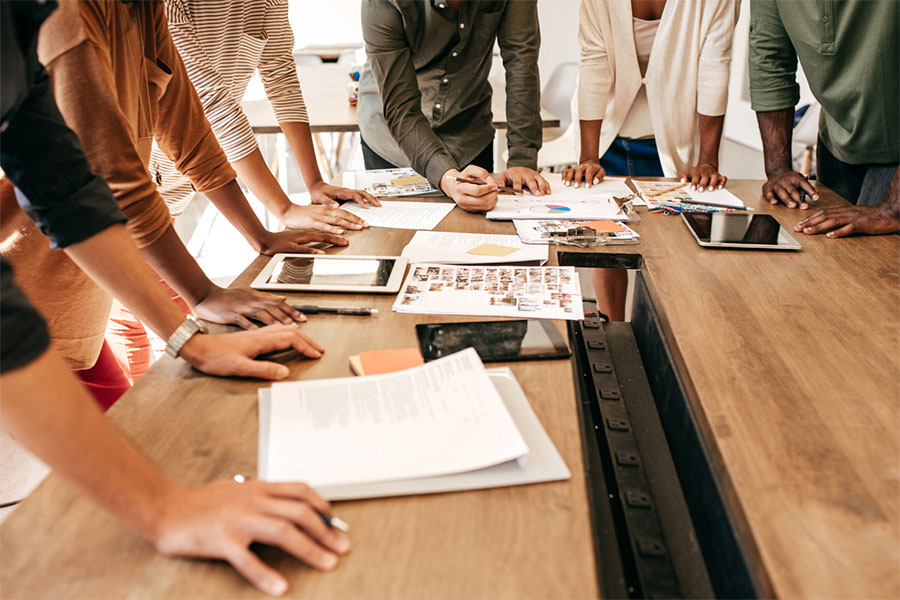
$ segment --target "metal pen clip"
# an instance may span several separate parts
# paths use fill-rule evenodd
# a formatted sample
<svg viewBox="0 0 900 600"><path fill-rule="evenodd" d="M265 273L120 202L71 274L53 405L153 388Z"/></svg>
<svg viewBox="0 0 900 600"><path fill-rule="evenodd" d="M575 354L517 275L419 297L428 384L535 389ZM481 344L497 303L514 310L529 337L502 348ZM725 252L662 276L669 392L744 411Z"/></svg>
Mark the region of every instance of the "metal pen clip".
<svg viewBox="0 0 900 600"><path fill-rule="evenodd" d="M639 197L637 193L633 193L624 197L617 197L613 196L613 199L626 216L630 222L640 222L642 219L633 204L634 199Z"/></svg>
<svg viewBox="0 0 900 600"><path fill-rule="evenodd" d="M593 246L606 245L609 240L609 234L606 232L598 232L592 228L585 226L573 226L564 231L560 231L546 232L542 233L542 237L551 240L554 244L561 245L573 246L584 248Z"/></svg>

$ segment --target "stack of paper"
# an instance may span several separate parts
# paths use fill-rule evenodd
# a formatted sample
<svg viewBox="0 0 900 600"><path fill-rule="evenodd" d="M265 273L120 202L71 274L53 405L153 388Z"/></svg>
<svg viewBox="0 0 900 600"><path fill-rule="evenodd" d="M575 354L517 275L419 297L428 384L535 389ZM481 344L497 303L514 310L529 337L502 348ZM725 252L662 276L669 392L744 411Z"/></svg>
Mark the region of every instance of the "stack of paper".
<svg viewBox="0 0 900 600"><path fill-rule="evenodd" d="M259 478L270 481L305 481L328 499L362 498L505 486L570 478L570 473L534 413L511 372L505 368L486 370L473 348L405 371L366 377L278 383L259 392Z"/></svg>
<svg viewBox="0 0 900 600"><path fill-rule="evenodd" d="M411 270L392 309L402 313L514 317L578 320L583 319L582 299L579 279L573 267L449 266L430 264L417 264Z"/></svg>
<svg viewBox="0 0 900 600"><path fill-rule="evenodd" d="M561 174L546 174L544 176L550 184L552 194L543 196L521 195L500 195L496 207L485 215L490 220L530 219L545 220L551 219L580 220L608 220L625 221L627 217L612 197L627 197L633 193L626 183L624 178L606 178L600 183L589 188L582 185L578 188L562 185Z"/></svg>
<svg viewBox="0 0 900 600"><path fill-rule="evenodd" d="M564 234L574 227L583 226L589 227L600 233L608 234L606 244L637 244L640 236L632 229L621 223L610 221L576 222L568 221L557 221L513 220L517 233L521 241L526 244L548 245L556 242L550 234Z"/></svg>
<svg viewBox="0 0 900 600"><path fill-rule="evenodd" d="M516 235L493 235L418 231L400 255L407 257L411 263L476 264L501 264L530 262L536 264L545 264L549 257L548 249L524 245Z"/></svg>
<svg viewBox="0 0 900 600"><path fill-rule="evenodd" d="M433 230L443 218L453 210L455 204L448 202L387 201L382 199L380 207L371 207L365 208L357 204L346 203L341 208L360 217L373 227L426 230Z"/></svg>
<svg viewBox="0 0 900 600"><path fill-rule="evenodd" d="M370 170L362 171L345 171L343 175L343 185L348 188L363 189L375 196L384 197L410 196L438 192L427 180L410 168L399 168L395 169Z"/></svg>

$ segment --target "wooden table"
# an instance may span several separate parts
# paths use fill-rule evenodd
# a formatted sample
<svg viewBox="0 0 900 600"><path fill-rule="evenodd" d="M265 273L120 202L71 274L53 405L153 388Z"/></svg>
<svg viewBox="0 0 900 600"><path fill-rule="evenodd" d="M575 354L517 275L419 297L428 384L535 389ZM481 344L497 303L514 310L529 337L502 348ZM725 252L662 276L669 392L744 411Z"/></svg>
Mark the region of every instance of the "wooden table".
<svg viewBox="0 0 900 600"><path fill-rule="evenodd" d="M839 240L801 236L802 252L707 250L696 245L678 218L647 214L635 228L642 236L640 245L611 247L580 254L598 265L638 261L701 437L760 594L787 597L897 597L900 593L900 364L900 303L897 235ZM567 360L509 364L573 474L571 481L473 492L340 503L336 512L353 525L354 550L333 574L314 573L274 549L263 553L291 579L291 595L310 597L595 597L597 590L589 527L571 367ZM222 563L167 559L52 475L0 526L0 589L4 597L248 597L257 593ZM257 382L209 378L192 371L183 362L162 358L110 412L110 416L167 474L185 483L200 484L238 473L255 473ZM444 317L391 314L391 297L340 297L342 303L380 308L377 318L313 316L303 330L328 346L320 361L290 361L292 379L347 376L347 356L361 350L414 345L414 324L448 320ZM344 254L397 253L412 235L403 230L374 230L353 234ZM788 228L807 213L768 206L759 201L759 182L731 181L728 187L760 211L773 213ZM512 233L512 224L490 222L457 209L441 223L438 230ZM265 262L258 258L236 283L246 284ZM841 204L833 193L822 190L822 206ZM310 303L339 300L337 296L311 295L302 298Z"/></svg>
<svg viewBox="0 0 900 600"><path fill-rule="evenodd" d="M300 65L297 70L310 120L310 128L313 133L322 132L359 132L356 107L349 105L347 87L349 81L349 66L330 63L319 65ZM280 133L280 128L267 98L241 102L255 133L260 134ZM494 87L492 99L493 124L496 129L507 129L504 86ZM543 108L541 114L543 128L560 127L559 117Z"/></svg>

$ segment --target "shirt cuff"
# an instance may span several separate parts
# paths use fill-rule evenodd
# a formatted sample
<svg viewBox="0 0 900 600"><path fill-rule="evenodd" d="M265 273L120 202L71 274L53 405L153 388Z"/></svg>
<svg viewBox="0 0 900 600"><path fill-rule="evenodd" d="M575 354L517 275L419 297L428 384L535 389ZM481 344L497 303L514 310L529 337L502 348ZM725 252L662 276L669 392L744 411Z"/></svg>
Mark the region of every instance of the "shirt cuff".
<svg viewBox="0 0 900 600"><path fill-rule="evenodd" d="M763 90L754 90L751 86L751 107L754 112L767 112L781 110L794 107L799 101L800 97L798 84L795 82L788 85L775 88L770 88Z"/></svg>
<svg viewBox="0 0 900 600"><path fill-rule="evenodd" d="M458 168L457 164L447 155L440 153L436 153L428 162L425 168L425 176L436 189L441 190L440 182L442 177L448 170Z"/></svg>
<svg viewBox="0 0 900 600"><path fill-rule="evenodd" d="M537 169L537 157L538 153L537 149L529 147L510 147L507 163L507 167L526 167L535 170Z"/></svg>

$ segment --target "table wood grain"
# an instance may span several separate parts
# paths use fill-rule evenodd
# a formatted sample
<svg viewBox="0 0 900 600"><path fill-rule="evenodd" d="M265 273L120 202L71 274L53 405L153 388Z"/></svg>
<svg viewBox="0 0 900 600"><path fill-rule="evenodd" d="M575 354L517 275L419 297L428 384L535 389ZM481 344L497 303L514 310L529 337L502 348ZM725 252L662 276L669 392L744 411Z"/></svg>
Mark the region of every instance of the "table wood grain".
<svg viewBox="0 0 900 600"><path fill-rule="evenodd" d="M349 104L347 86L350 81L348 65L327 63L320 65L299 65L297 69L310 121L310 128L313 133L336 132L358 132L357 108ZM282 132L276 118L267 99L255 99L242 102L242 107L248 118L255 134L273 134ZM499 86L494 88L492 98L493 126L498 129L507 128L505 98L505 87ZM543 128L560 127L560 118L542 107L541 114Z"/></svg>
<svg viewBox="0 0 900 600"><path fill-rule="evenodd" d="M646 215L634 228L642 235L640 245L591 249L594 257L637 254L689 397L689 401L753 571L765 594L786 597L845 597L896 598L900 593L900 241L895 235L837 240L797 235L804 248L798 252L700 249L677 217ZM569 360L509 364L573 474L571 481L473 492L339 503L336 512L352 525L353 552L331 575L315 573L274 549L262 552L292 581L290 595L312 597L593 597L597 596L572 376ZM0 595L7 597L246 597L257 593L223 563L167 559L52 475L0 526ZM170 477L198 485L236 473L255 474L257 381L210 378L193 371L181 362L163 358L110 412L110 416ZM306 294L303 303L379 307L378 317L311 316L303 330L328 347L320 361L289 360L292 379L348 376L347 356L361 350L415 345L414 324L463 318L391 314L392 297ZM398 253L412 233L404 230L371 230L352 234L349 254ZM771 213L789 229L808 213L761 203L760 182L729 181L729 188L761 212ZM512 224L491 222L456 209L437 228L444 231L513 233ZM266 261L260 257L237 281L247 284ZM821 189L823 207L844 203L830 191Z"/></svg>

